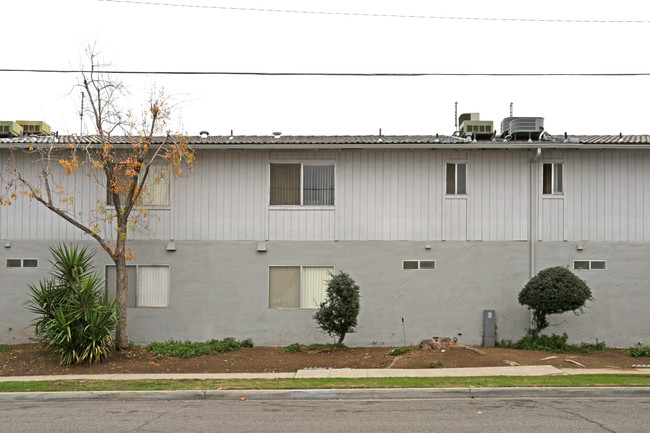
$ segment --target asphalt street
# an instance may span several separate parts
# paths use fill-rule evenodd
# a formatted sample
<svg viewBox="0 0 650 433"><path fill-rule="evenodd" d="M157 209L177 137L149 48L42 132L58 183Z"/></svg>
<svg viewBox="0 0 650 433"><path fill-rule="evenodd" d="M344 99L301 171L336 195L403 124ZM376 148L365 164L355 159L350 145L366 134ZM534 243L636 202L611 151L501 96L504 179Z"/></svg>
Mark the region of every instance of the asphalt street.
<svg viewBox="0 0 650 433"><path fill-rule="evenodd" d="M0 402L0 430L15 433L41 431L92 432L236 432L351 432L416 432L459 431L508 433L513 432L647 432L650 424L650 399L646 396L620 397L534 397L402 399L308 400L289 399L285 400L123 401L25 402Z"/></svg>

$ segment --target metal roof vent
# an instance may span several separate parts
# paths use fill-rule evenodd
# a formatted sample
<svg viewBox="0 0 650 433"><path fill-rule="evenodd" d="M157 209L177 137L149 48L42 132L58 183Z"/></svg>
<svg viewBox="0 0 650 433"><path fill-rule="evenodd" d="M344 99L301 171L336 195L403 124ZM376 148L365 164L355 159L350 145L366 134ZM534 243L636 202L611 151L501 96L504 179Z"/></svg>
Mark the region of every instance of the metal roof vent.
<svg viewBox="0 0 650 433"><path fill-rule="evenodd" d="M278 139L281 137L282 133L283 132L274 132L272 133L275 138Z"/></svg>
<svg viewBox="0 0 650 433"><path fill-rule="evenodd" d="M501 135L504 137L511 136L514 140L521 139L519 140L537 139L544 130L544 119L541 117L506 117L501 123Z"/></svg>
<svg viewBox="0 0 650 433"><path fill-rule="evenodd" d="M209 136L209 132L204 130L200 132L200 135L201 139L205 140Z"/></svg>

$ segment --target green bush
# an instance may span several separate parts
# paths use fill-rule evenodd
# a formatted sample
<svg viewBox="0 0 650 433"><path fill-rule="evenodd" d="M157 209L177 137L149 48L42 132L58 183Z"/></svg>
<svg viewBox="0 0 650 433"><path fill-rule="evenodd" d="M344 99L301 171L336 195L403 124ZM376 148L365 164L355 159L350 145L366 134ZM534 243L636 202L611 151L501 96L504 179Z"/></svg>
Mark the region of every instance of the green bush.
<svg viewBox="0 0 650 433"><path fill-rule="evenodd" d="M254 347L253 339L249 338L241 341L240 342L241 347L246 348L250 348Z"/></svg>
<svg viewBox="0 0 650 433"><path fill-rule="evenodd" d="M308 351L309 350L318 350L337 349L344 349L348 347L344 344L340 343L330 343L328 344L311 344L307 346Z"/></svg>
<svg viewBox="0 0 650 433"><path fill-rule="evenodd" d="M609 350L609 349L604 342L591 343L581 342L579 346L581 350L582 349L586 351L602 351Z"/></svg>
<svg viewBox="0 0 650 433"><path fill-rule="evenodd" d="M650 357L650 346L646 346L642 347L630 347L628 355L631 357Z"/></svg>
<svg viewBox="0 0 650 433"><path fill-rule="evenodd" d="M533 313L533 328L528 330L530 336L537 337L543 329L549 326L547 316L553 314L560 314L565 312L572 311L577 314L581 311L587 301L593 300L590 289L586 283L565 267L558 266L542 270L530 280L520 292L518 296L519 303L528 307Z"/></svg>
<svg viewBox="0 0 650 433"><path fill-rule="evenodd" d="M357 319L360 309L360 302L359 287L351 277L346 273L340 271L337 275L333 275L328 283L326 300L320 304L320 309L315 313L313 317L324 332L333 337L338 337L337 343L341 345L347 333L354 333L357 325Z"/></svg>
<svg viewBox="0 0 650 433"><path fill-rule="evenodd" d="M414 347L399 347L394 349L388 354L391 356L396 356L406 354L416 350L416 348Z"/></svg>
<svg viewBox="0 0 650 433"><path fill-rule="evenodd" d="M280 353L297 353L305 346L299 343L294 343L287 346L280 351Z"/></svg>
<svg viewBox="0 0 650 433"><path fill-rule="evenodd" d="M251 339L247 339L242 341L238 341L231 337L220 340L215 339L203 342L180 341L170 340L166 342L153 342L146 346L146 350L150 351L156 358L171 357L187 358L217 353L223 353L238 350L243 347L253 347L253 343Z"/></svg>
<svg viewBox="0 0 650 433"><path fill-rule="evenodd" d="M540 335L536 337L528 335L509 346L516 349L527 350L533 350L551 352L587 352L609 350L604 342L592 343L567 344L568 337L565 332L561 335L553 334L551 336L545 335Z"/></svg>
<svg viewBox="0 0 650 433"><path fill-rule="evenodd" d="M104 293L104 282L101 276L93 272L91 264L94 253L88 252L86 248L79 249L75 246L69 248L64 245L49 248L53 258L50 279L40 281L38 285L29 285L29 299L26 304L29 311L38 315L34 322L36 337L57 355L61 364L93 363L102 361L113 353L115 342L114 337L118 319L114 302L107 302Z"/></svg>
<svg viewBox="0 0 650 433"><path fill-rule="evenodd" d="M552 334L551 336L545 335L539 335L535 337L528 335L511 345L512 348L526 350L531 350L553 352L563 352L570 351L571 346L567 344L568 337L566 333L561 334L563 335Z"/></svg>

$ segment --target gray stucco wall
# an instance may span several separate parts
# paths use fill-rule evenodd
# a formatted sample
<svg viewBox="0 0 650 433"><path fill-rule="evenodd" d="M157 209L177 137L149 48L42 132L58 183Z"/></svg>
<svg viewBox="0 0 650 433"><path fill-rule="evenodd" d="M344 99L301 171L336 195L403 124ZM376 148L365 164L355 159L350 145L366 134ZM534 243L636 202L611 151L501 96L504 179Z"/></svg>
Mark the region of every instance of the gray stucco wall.
<svg viewBox="0 0 650 433"><path fill-rule="evenodd" d="M480 344L482 340L482 312L486 309L496 309L497 339L516 339L524 335L530 313L517 303L517 294L529 278L528 242L429 242L431 249L425 249L426 242L395 241L335 242L281 241L267 242L267 252L256 252L257 241L176 241L176 252L166 252L166 241L136 241L136 264L169 264L171 268L170 308L132 308L128 311L130 337L136 343L174 339L201 340L231 336L241 339L251 337L257 345L286 345L292 343L330 342L330 338L319 331L312 317L314 309L268 309L268 267L272 265L332 265L351 274L361 287L361 311L357 333L346 336L346 344L356 346L403 345L401 317L405 319L407 344L413 344L432 336L457 337L462 344ZM607 260L607 271L575 271L591 285L595 299L580 317L569 313L552 318L553 326L547 332L567 332L572 341L604 341L613 346L628 346L639 342L650 343L650 298L648 294L650 243L584 243L583 251L577 251L575 243L559 242L537 242L537 270L550 266L571 264L574 259ZM49 267L48 241L12 241L11 248L0 249L2 261L0 323L0 343L26 342L33 333L29 325L32 318L22 305L27 298L27 284L45 276ZM436 270L405 271L401 269L402 259L436 260ZM6 269L6 258L39 258L39 269ZM98 250L96 264L100 269L112 262L104 252ZM88 241L88 245L95 250L96 243Z"/></svg>

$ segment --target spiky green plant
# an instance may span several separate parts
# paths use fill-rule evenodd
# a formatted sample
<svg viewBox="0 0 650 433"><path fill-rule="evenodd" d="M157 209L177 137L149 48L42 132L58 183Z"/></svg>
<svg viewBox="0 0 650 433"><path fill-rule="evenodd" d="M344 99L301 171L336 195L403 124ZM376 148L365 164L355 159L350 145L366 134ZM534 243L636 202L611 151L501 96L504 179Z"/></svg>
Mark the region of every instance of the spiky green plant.
<svg viewBox="0 0 650 433"><path fill-rule="evenodd" d="M112 354L115 345L114 336L117 323L116 309L114 302L107 302L104 293L104 282L100 275L93 272L92 263L93 252L89 252L84 248L59 246L49 248L53 256L51 278L40 281L38 285L29 285L30 297L27 303L27 308L38 316L34 321L36 336L58 356L61 364L92 363L101 361Z"/></svg>

